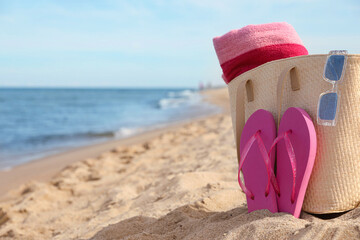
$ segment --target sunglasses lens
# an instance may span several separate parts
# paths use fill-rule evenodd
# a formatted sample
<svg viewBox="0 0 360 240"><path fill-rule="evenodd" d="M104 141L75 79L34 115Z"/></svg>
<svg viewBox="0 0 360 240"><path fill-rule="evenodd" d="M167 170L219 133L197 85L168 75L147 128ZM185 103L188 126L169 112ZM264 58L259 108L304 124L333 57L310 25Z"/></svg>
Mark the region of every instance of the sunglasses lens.
<svg viewBox="0 0 360 240"><path fill-rule="evenodd" d="M343 68L345 61L345 56L341 55L331 55L330 57L329 55L325 68L324 77L329 80L333 81L337 81L341 79Z"/></svg>
<svg viewBox="0 0 360 240"><path fill-rule="evenodd" d="M322 95L320 99L318 113L319 118L322 120L334 120L336 116L336 112L338 100L338 94L336 93L327 93L323 95Z"/></svg>

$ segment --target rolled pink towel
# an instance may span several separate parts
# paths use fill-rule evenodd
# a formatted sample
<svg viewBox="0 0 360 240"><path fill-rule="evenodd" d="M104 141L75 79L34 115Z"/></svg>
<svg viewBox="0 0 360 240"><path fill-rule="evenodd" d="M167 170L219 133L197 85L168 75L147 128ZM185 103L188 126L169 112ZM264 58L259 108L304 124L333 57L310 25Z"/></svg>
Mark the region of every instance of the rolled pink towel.
<svg viewBox="0 0 360 240"><path fill-rule="evenodd" d="M233 30L220 37L214 37L213 42L223 73L223 77L226 83L229 83L232 79L245 72L267 62L279 59L309 54L307 50L304 46L300 38L293 27L289 24L284 22L279 23L274 23L254 25L249 25L237 30Z"/></svg>

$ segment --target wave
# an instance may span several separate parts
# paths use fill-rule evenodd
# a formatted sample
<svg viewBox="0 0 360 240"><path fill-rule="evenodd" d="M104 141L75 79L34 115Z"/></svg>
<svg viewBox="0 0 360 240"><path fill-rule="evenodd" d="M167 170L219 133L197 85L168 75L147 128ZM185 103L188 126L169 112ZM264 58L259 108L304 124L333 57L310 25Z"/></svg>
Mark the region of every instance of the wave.
<svg viewBox="0 0 360 240"><path fill-rule="evenodd" d="M196 91L186 90L178 92L170 92L167 94L167 98L160 99L158 103L158 108L162 109L176 108L183 105L193 105L198 104L201 102L202 98L200 94Z"/></svg>
<svg viewBox="0 0 360 240"><path fill-rule="evenodd" d="M106 138L110 138L115 137L115 133L111 131L106 131L102 132L89 132L83 133L63 134L52 134L35 136L27 138L24 142L29 143L32 145L41 144L52 142L63 141L72 140L87 139Z"/></svg>
<svg viewBox="0 0 360 240"><path fill-rule="evenodd" d="M68 134L53 134L37 136L30 137L24 140L25 144L36 145L47 144L52 142L52 143L61 141L84 140L89 140L93 139L94 140L98 139L123 138L131 136L136 134L142 131L144 131L144 129L140 128L121 127L121 128L115 131L93 132L80 133Z"/></svg>
<svg viewBox="0 0 360 240"><path fill-rule="evenodd" d="M144 130L141 128L133 128L127 127L123 127L121 128L115 132L115 137L118 138L122 138L132 136Z"/></svg>

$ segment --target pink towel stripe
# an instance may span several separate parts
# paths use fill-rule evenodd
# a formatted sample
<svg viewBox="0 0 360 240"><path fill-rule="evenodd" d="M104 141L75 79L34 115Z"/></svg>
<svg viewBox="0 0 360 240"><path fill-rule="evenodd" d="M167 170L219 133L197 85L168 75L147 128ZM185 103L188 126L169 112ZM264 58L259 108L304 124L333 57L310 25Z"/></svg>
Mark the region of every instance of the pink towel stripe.
<svg viewBox="0 0 360 240"><path fill-rule="evenodd" d="M227 84L233 79L243 73L247 71L257 67L267 62L276 60L284 58L292 57L302 55L307 55L308 53L307 49L303 45L293 44L283 44L279 45L272 45L252 50L226 62L221 65L223 72L223 78Z"/></svg>

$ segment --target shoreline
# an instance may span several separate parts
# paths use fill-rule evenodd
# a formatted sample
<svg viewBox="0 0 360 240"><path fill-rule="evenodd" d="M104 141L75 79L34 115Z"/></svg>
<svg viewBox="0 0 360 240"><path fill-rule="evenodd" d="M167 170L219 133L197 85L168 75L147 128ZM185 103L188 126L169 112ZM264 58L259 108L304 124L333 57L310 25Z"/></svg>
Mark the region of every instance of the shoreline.
<svg viewBox="0 0 360 240"><path fill-rule="evenodd" d="M146 104L142 104L128 108L126 102L123 106L122 102L131 101L136 101L133 96L139 93L127 93L127 89L112 89L120 94L125 94L127 100L114 104L112 95L110 101L115 108L107 107L108 102L102 102L104 109L107 109L104 116L96 116L97 122L93 119L94 117L91 112L102 112L98 106L88 110L89 119L84 115L84 120L90 123L80 124L79 118L76 114L73 116L75 125L69 124L73 120L69 120L58 130L59 126L50 123L46 125L46 129L42 130L36 122L42 120L36 119L33 121L24 117L25 125L30 124L31 131L22 132L22 126L14 124L10 126L13 130L8 134L4 131L5 136L0 145L3 146L0 156L0 172L9 170L17 166L33 161L73 150L82 147L99 144L110 141L125 139L129 137L141 134L145 132L162 128L191 119L210 115L220 112L219 107L212 104L207 103L202 95L200 90L190 89L170 89L165 88L161 89L148 89ZM63 117L55 115L56 110L50 114L54 115L54 123ZM87 95L83 95L81 101L89 101ZM143 119L147 114L151 115L149 119ZM73 118L64 115L64 120ZM103 94L101 88L98 94ZM75 89L73 90L79 91L83 89ZM91 91L91 89L84 89L86 91ZM146 89L140 89L140 91L146 91ZM46 91L51 91L51 89L46 89ZM37 110L41 112L41 107ZM58 107L61 109L61 103Z"/></svg>
<svg viewBox="0 0 360 240"><path fill-rule="evenodd" d="M193 122L201 121L213 116L221 115L230 110L226 100L227 90L225 95L224 93L226 89L224 86L223 88L217 88L204 90L200 91L204 98L203 100L217 106L221 109L220 113L211 113L205 116L195 117L172 123L162 127L139 133L122 139L113 139L98 143L86 145L69 149L62 152L53 154L26 162L12 167L8 170L0 170L0 202L6 201L12 199L11 192L22 184L32 181L39 181L44 182L48 181L67 166L78 161L84 160L88 158L95 158L106 152L112 151L115 148L121 146L130 146L136 144L140 144L145 142L167 132L178 129L187 124Z"/></svg>

